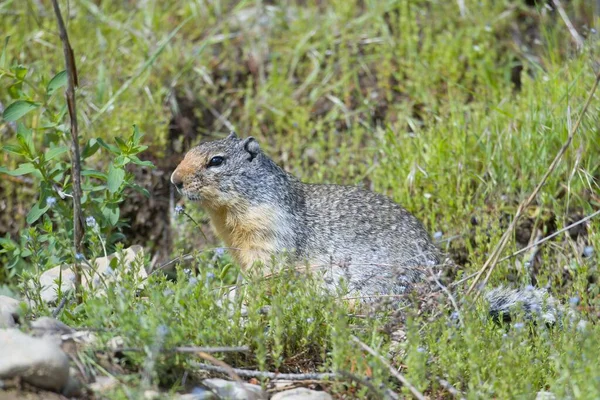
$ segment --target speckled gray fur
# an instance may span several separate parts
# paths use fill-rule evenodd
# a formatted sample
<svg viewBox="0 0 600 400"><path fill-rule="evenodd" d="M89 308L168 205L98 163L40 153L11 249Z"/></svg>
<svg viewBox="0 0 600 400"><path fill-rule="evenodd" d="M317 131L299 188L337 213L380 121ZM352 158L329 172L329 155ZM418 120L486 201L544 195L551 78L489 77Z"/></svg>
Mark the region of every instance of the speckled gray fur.
<svg viewBox="0 0 600 400"><path fill-rule="evenodd" d="M201 185L203 179L210 179L212 183L217 182L223 195L240 196L254 205L271 205L282 211L279 223L290 227L282 237L278 237L277 252L292 252L295 262L317 265L325 272L324 279L327 287L334 289L342 277L349 289L363 297L404 293L412 283L423 282L431 267L441 264L440 254L420 221L399 205L382 195L354 187L303 183L279 167L261 150L254 138L239 139L233 134L227 138L204 143L189 152L207 158L217 155L225 157L225 164L216 171L200 171L194 178ZM508 315L511 308L518 304L529 314L538 313L549 323L556 319L554 303L542 290L533 289L528 291L499 288L486 293L492 316ZM181 191L190 199L197 199L192 191L185 188ZM209 174L219 174L213 178Z"/></svg>

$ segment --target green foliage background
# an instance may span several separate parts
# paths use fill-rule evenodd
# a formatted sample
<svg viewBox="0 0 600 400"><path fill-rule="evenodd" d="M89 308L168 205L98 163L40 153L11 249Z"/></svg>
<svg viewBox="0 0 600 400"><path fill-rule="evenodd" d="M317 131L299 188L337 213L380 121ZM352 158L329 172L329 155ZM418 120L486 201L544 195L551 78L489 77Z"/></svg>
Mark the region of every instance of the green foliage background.
<svg viewBox="0 0 600 400"><path fill-rule="evenodd" d="M189 145L223 135L231 129L258 138L263 148L288 170L307 181L358 184L389 195L423 220L431 232L441 232L443 248L463 267L453 273L457 278L479 269L497 242L518 205L532 190L563 143L586 98L598 68L598 43L593 1L564 1L565 11L586 42L580 52L561 18L550 5L510 0L464 1L464 14L454 1L332 1L284 2L142 1L61 1L79 73L77 97L83 151L87 170L85 217L94 217L99 227L86 235L86 258L102 255L104 245L130 244L134 240L121 232L134 221L120 211L132 199L141 168L149 168L148 158L167 177ZM210 251L197 255L198 277L178 270L173 281L157 275L150 278L140 298L136 282L123 282L107 300L88 297L83 306L68 306L60 317L71 324L105 329L103 340L119 334L132 346L146 347L146 352L132 356L116 396L127 396L144 385L142 377L147 360L157 358L152 381L174 390L180 389L181 369L189 368L189 357L155 355L147 345L164 336L160 327L169 327L162 346L249 344L253 353L226 360L237 366L292 371L312 369L347 370L401 391L378 361L364 356L347 340L353 333L386 355L390 341L383 327L389 316L349 317L347 308L313 292L312 277L263 281L248 284L248 322L244 325L217 304L232 276L229 260ZM0 59L0 101L5 117L0 126L4 154L0 194L2 245L0 280L16 291L24 280L55 264L72 261L68 198L48 207L47 197L55 197L56 186L69 193L68 124L62 93L64 60L52 9L48 3L29 0L0 2L0 32L5 40ZM450 396L440 383L443 378L471 398L535 398L537 391L550 390L559 398L595 398L600 392L598 365L600 345L598 327L530 330L501 327L481 317L484 310L468 309L463 330L443 316L431 322L417 315L407 321L405 350L393 361L419 389L436 396ZM516 233L506 255L524 245L539 232L545 236L598 209L600 165L597 94L571 146ZM541 249L532 269L520 257L498 265L491 284L546 286L560 300L579 299L580 311L591 321L596 320L599 297L597 274L600 223L593 219L580 234L562 235ZM174 256L186 250L210 248L190 221L179 220L171 248L161 249L148 238L145 248ZM327 386L334 393L378 397L359 384ZM87 361L91 370L102 371L92 351ZM189 214L201 221L201 211L188 207ZM275 311L266 316L259 311L267 304ZM165 208L164 221L173 212Z"/></svg>

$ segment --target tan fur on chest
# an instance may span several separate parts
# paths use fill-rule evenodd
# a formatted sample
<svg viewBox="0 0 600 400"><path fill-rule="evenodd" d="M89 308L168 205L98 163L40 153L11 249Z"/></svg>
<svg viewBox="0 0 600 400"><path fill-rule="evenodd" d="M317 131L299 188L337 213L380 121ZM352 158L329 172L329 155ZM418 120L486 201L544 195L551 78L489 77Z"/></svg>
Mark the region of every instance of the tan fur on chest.
<svg viewBox="0 0 600 400"><path fill-rule="evenodd" d="M268 262L273 254L277 251L274 228L276 221L276 212L271 206L249 206L247 207L223 207L209 212L213 227L218 235L231 250L231 252L244 269L251 267L255 261Z"/></svg>

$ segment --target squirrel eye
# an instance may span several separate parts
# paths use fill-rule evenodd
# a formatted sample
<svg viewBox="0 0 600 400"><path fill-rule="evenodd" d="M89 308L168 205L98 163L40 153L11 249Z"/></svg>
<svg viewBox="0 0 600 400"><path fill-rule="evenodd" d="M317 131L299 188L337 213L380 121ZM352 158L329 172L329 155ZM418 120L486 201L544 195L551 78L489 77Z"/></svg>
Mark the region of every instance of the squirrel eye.
<svg viewBox="0 0 600 400"><path fill-rule="evenodd" d="M208 167L213 167L218 166L222 164L224 160L224 157L218 156L216 156L211 158L208 164Z"/></svg>

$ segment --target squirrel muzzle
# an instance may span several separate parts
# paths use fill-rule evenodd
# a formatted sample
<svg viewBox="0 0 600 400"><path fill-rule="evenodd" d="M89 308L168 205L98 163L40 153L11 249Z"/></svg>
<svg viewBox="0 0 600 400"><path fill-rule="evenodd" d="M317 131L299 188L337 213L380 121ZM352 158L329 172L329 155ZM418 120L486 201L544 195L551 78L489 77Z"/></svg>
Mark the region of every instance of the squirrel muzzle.
<svg viewBox="0 0 600 400"><path fill-rule="evenodd" d="M184 186L184 182L183 177L181 172L178 167L172 174L171 177L171 182L176 188L181 195Z"/></svg>

